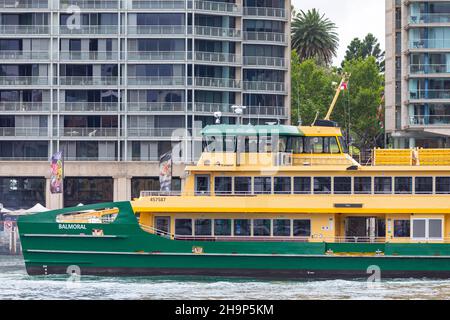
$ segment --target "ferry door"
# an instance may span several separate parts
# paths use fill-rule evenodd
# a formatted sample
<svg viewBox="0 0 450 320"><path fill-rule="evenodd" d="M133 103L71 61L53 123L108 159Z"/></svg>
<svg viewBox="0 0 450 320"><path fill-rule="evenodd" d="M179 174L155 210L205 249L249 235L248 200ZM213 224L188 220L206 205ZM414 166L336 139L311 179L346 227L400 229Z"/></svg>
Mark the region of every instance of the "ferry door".
<svg viewBox="0 0 450 320"><path fill-rule="evenodd" d="M345 224L345 233L347 241L356 242L373 242L377 235L377 219L373 217L347 217Z"/></svg>
<svg viewBox="0 0 450 320"><path fill-rule="evenodd" d="M156 218L155 216L155 228L157 232L155 232L159 235L169 235L170 233L170 217L161 217L157 216Z"/></svg>

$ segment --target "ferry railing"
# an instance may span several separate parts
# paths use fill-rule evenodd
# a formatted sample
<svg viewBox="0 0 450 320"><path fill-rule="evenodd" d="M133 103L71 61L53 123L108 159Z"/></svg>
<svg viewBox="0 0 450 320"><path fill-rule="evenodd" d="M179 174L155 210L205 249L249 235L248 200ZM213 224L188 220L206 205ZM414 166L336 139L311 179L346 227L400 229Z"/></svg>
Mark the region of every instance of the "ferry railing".
<svg viewBox="0 0 450 320"><path fill-rule="evenodd" d="M17 255L21 254L22 250L19 234L16 221L10 221L6 220L2 221L0 219L0 254L6 254Z"/></svg>

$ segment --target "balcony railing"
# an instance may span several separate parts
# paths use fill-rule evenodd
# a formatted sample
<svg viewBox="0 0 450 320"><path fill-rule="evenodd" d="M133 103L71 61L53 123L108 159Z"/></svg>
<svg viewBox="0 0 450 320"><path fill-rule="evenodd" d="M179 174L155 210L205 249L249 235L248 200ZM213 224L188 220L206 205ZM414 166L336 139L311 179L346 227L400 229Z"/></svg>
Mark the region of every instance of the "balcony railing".
<svg viewBox="0 0 450 320"><path fill-rule="evenodd" d="M212 113L217 112L228 113L233 114L234 113L231 107L232 105L229 104L215 103L197 102L193 105L195 109L193 111L200 113Z"/></svg>
<svg viewBox="0 0 450 320"><path fill-rule="evenodd" d="M285 83L283 82L274 82L254 81L244 81L244 90L249 91L268 91L281 92L285 92Z"/></svg>
<svg viewBox="0 0 450 320"><path fill-rule="evenodd" d="M288 36L287 35L283 33L267 32L250 32L246 31L245 33L244 31L244 40L251 41L276 42L279 43L287 43Z"/></svg>
<svg viewBox="0 0 450 320"><path fill-rule="evenodd" d="M150 85L161 86L177 86L175 85L181 86L185 85L185 77L164 77L142 76L128 76L127 80L129 85Z"/></svg>
<svg viewBox="0 0 450 320"><path fill-rule="evenodd" d="M48 8L48 0L0 0L0 8L11 9L43 9Z"/></svg>
<svg viewBox="0 0 450 320"><path fill-rule="evenodd" d="M238 80L226 78L221 78L201 77L195 77L194 84L194 86L204 87L221 88L240 89L240 81ZM191 78L189 78L189 84L191 84Z"/></svg>
<svg viewBox="0 0 450 320"><path fill-rule="evenodd" d="M413 74L425 74L444 73L450 73L450 64L411 64L410 67L410 73Z"/></svg>
<svg viewBox="0 0 450 320"><path fill-rule="evenodd" d="M50 57L50 53L47 51L20 51L4 50L0 50L0 60L48 60Z"/></svg>
<svg viewBox="0 0 450 320"><path fill-rule="evenodd" d="M132 9L184 9L185 7L185 1L183 0L133 0L132 3Z"/></svg>
<svg viewBox="0 0 450 320"><path fill-rule="evenodd" d="M47 25L0 25L0 34L3 35L11 35L15 36L20 35L28 35L45 34L49 34L51 28Z"/></svg>
<svg viewBox="0 0 450 320"><path fill-rule="evenodd" d="M179 60L184 61L186 57L186 52L182 51L128 51L128 60L133 61L172 61Z"/></svg>
<svg viewBox="0 0 450 320"><path fill-rule="evenodd" d="M127 133L129 138L130 137L170 137L174 134L178 136L180 134L176 134L177 130L177 128L128 128Z"/></svg>
<svg viewBox="0 0 450 320"><path fill-rule="evenodd" d="M417 99L450 99L450 90L434 89L431 89L427 90L410 91L410 99L414 100Z"/></svg>
<svg viewBox="0 0 450 320"><path fill-rule="evenodd" d="M284 107L276 106L248 106L246 110L247 113L251 115L272 116L286 116L286 110Z"/></svg>
<svg viewBox="0 0 450 320"><path fill-rule="evenodd" d="M418 16L411 16L409 19L409 23L412 24L436 23L449 23L450 21L450 14L438 13L434 13L436 14L422 14Z"/></svg>
<svg viewBox="0 0 450 320"><path fill-rule="evenodd" d="M414 116L410 117L410 125L413 126L429 126L427 125L433 126L450 125L450 115L421 115L417 116Z"/></svg>
<svg viewBox="0 0 450 320"><path fill-rule="evenodd" d="M60 34L67 35L90 35L94 34L99 35L103 35L118 34L120 26L116 25L70 25L68 26L64 25L60 25L62 26L56 27Z"/></svg>
<svg viewBox="0 0 450 320"><path fill-rule="evenodd" d="M186 31L184 25L140 25L136 26L128 26L127 30L128 34L137 35L185 35Z"/></svg>
<svg viewBox="0 0 450 320"><path fill-rule="evenodd" d="M285 68L287 65L286 59L277 57L252 56L244 56L243 61L244 59L244 65L247 66L261 66L276 67Z"/></svg>
<svg viewBox="0 0 450 320"><path fill-rule="evenodd" d="M118 77L114 76L63 76L61 77L56 77L54 81L60 81L60 85L79 86L83 86L87 85L91 86L102 85L109 85L111 86L118 85Z"/></svg>
<svg viewBox="0 0 450 320"><path fill-rule="evenodd" d="M61 51L60 54L60 60L72 61L95 60L104 60L108 61L113 60L118 60L118 52L116 51L90 51L86 52L80 51Z"/></svg>
<svg viewBox="0 0 450 320"><path fill-rule="evenodd" d="M26 85L49 85L49 80L47 76L0 76L0 85L15 85L19 86Z"/></svg>
<svg viewBox="0 0 450 320"><path fill-rule="evenodd" d="M116 102L63 102L59 104L59 106L61 111L70 112L117 112L119 104ZM56 105L57 108L57 104Z"/></svg>
<svg viewBox="0 0 450 320"><path fill-rule="evenodd" d="M185 111L185 102L130 102L126 104L129 112L181 112Z"/></svg>
<svg viewBox="0 0 450 320"><path fill-rule="evenodd" d="M42 112L49 111L50 109L50 103L40 102L0 102L0 112Z"/></svg>
<svg viewBox="0 0 450 320"><path fill-rule="evenodd" d="M195 9L201 11L209 11L227 13L239 13L240 11L240 7L233 3L220 2L210 1L195 0L197 1L194 1L195 5Z"/></svg>
<svg viewBox="0 0 450 320"><path fill-rule="evenodd" d="M216 37L221 38L225 37L228 38L240 38L241 36L241 31L237 29L231 28L212 27L208 26L195 26L192 30L192 27L188 27L190 34L194 30L194 34L198 36Z"/></svg>
<svg viewBox="0 0 450 320"><path fill-rule="evenodd" d="M258 7L244 7L244 15L250 16L267 17L282 18L286 18L286 10L282 8L259 7Z"/></svg>
<svg viewBox="0 0 450 320"><path fill-rule="evenodd" d="M61 136L68 137L118 137L119 132L119 128L96 128L76 127L65 127L59 129ZM57 130L59 128L54 128Z"/></svg>
<svg viewBox="0 0 450 320"><path fill-rule="evenodd" d="M0 136L7 137L47 137L49 136L47 127L0 127Z"/></svg>
<svg viewBox="0 0 450 320"><path fill-rule="evenodd" d="M450 39L411 39L409 45L410 45L410 49L448 49L450 46Z"/></svg>
<svg viewBox="0 0 450 320"><path fill-rule="evenodd" d="M214 63L239 63L239 58L240 57L235 54L225 53L205 52L201 51L203 52L196 52L194 53L195 61L209 62Z"/></svg>
<svg viewBox="0 0 450 320"><path fill-rule="evenodd" d="M121 0L61 0L60 5L61 9L66 9L71 6L76 6L82 9L119 9Z"/></svg>

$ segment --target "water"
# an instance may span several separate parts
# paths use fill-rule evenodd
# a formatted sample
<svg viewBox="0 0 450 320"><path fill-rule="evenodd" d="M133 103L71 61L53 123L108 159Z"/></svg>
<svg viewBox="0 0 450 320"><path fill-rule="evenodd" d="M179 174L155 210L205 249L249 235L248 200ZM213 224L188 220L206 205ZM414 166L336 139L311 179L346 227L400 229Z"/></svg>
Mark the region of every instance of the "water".
<svg viewBox="0 0 450 320"><path fill-rule="evenodd" d="M18 256L0 256L0 300L7 299L189 299L210 299L214 300L227 299L269 299L296 300L321 299L450 299L450 280L445 281L410 279L384 281L371 287L364 281L347 281L341 280L319 281L262 281L186 278L181 277L168 279L145 277L147 278L122 278L82 276L79 282L67 282L68 276L47 276L31 277L26 274L22 258Z"/></svg>

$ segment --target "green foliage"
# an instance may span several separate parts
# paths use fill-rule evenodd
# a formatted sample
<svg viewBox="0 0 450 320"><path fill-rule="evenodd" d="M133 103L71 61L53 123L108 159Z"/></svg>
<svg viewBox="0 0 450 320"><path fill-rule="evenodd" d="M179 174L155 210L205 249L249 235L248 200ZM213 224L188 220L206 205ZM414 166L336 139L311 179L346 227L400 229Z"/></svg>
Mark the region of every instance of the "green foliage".
<svg viewBox="0 0 450 320"><path fill-rule="evenodd" d="M369 33L362 41L358 38L354 38L350 44L347 48L346 54L343 62L342 63L342 67L344 67L346 61L354 60L359 58L364 59L372 55L376 60L380 72L384 72L385 66L385 52L381 50L380 45L377 38L373 34Z"/></svg>

